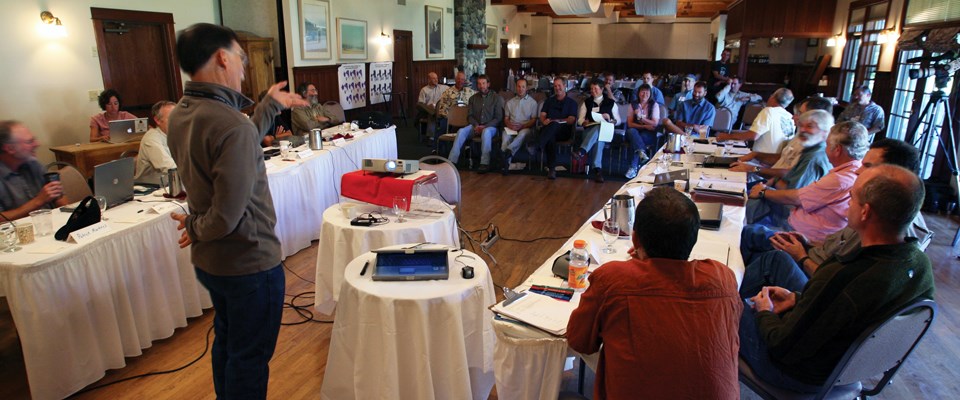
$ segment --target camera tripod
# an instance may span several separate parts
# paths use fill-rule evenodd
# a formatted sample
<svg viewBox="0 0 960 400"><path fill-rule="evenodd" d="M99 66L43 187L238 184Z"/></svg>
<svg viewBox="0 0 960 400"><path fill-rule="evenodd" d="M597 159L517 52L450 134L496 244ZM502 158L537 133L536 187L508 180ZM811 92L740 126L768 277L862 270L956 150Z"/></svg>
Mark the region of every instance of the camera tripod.
<svg viewBox="0 0 960 400"><path fill-rule="evenodd" d="M926 149L931 141L938 140L946 158L947 163L952 175L951 180L951 185L954 190L954 194L960 200L960 176L958 176L957 151L955 142L957 138L954 134L953 127L953 114L949 106L948 97L942 88L938 87L936 91L932 93L929 100L909 131L916 132L921 122L926 124L919 137L914 137L913 144L921 151L920 168L920 175L923 176L923 170L927 164L928 159L936 156L927 153ZM954 248L960 242L960 227L951 243ZM943 127L938 129L937 115L941 115L941 109L944 114ZM950 138L949 147L944 139L945 134Z"/></svg>

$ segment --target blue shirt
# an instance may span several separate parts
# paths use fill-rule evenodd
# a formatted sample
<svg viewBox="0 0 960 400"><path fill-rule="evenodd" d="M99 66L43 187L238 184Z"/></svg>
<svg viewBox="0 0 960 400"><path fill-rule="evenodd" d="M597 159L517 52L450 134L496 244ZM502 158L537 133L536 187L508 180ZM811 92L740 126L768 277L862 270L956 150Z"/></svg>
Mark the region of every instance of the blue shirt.
<svg viewBox="0 0 960 400"><path fill-rule="evenodd" d="M577 102L569 96L565 96L563 100L558 100L556 96L553 96L546 99L541 110L542 113L546 113L546 119L564 119L571 116L576 118L578 110Z"/></svg>
<svg viewBox="0 0 960 400"><path fill-rule="evenodd" d="M703 125L712 126L714 122L716 110L712 104L702 98L698 104L694 99L689 99L680 104L676 113L675 119L689 124Z"/></svg>
<svg viewBox="0 0 960 400"><path fill-rule="evenodd" d="M671 103L668 107L670 110L675 111L679 106L682 102L692 98L692 90L683 91L679 92L672 98Z"/></svg>
<svg viewBox="0 0 960 400"><path fill-rule="evenodd" d="M826 142L824 141L817 145L803 149L796 165L787 172L782 179L787 185L787 189L797 189L802 188L818 180L829 172L833 167L825 154Z"/></svg>

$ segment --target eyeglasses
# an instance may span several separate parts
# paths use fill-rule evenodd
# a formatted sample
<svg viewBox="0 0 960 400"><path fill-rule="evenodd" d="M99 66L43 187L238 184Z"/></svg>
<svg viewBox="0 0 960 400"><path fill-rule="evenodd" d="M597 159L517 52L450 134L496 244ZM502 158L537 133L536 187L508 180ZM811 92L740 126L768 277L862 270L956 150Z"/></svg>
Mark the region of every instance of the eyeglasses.
<svg viewBox="0 0 960 400"><path fill-rule="evenodd" d="M224 49L227 51L235 54L239 56L241 59L243 65L246 66L249 64L249 59L246 53L241 49L236 50L230 49Z"/></svg>

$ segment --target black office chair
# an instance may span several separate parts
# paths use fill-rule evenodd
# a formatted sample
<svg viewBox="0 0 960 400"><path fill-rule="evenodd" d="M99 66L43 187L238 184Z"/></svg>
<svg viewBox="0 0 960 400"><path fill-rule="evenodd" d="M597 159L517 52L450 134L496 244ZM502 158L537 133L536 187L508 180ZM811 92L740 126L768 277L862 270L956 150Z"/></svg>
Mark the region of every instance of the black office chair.
<svg viewBox="0 0 960 400"><path fill-rule="evenodd" d="M839 362L819 392L815 394L794 392L770 385L759 379L743 359L739 359L739 380L764 399L792 400L797 399L849 399L877 395L892 379L900 367L929 329L936 315L937 308L934 300L918 299L895 312L889 317L869 328L854 342ZM882 374L882 377L873 388L867 389L862 388L862 382Z"/></svg>

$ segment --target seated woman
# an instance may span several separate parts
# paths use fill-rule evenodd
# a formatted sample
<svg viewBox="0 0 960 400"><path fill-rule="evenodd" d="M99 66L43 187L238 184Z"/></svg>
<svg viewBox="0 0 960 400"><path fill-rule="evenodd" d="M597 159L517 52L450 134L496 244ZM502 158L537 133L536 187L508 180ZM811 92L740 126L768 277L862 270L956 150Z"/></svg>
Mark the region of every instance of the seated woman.
<svg viewBox="0 0 960 400"><path fill-rule="evenodd" d="M657 138L656 129L661 118L659 105L652 100L651 87L645 83L638 88L637 101L631 104L631 114L627 121L628 128L625 133L633 153L626 175L627 179L633 179L638 173L640 158L647 159L646 147L655 146Z"/></svg>
<svg viewBox="0 0 960 400"><path fill-rule="evenodd" d="M137 116L125 111L120 111L120 95L115 89L107 89L100 93L98 97L98 101L100 108L105 112L96 114L91 117L90 128L90 142L109 142L110 138L109 122L116 120L135 119Z"/></svg>

